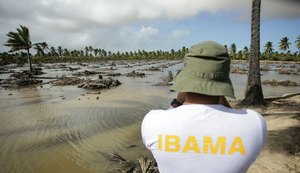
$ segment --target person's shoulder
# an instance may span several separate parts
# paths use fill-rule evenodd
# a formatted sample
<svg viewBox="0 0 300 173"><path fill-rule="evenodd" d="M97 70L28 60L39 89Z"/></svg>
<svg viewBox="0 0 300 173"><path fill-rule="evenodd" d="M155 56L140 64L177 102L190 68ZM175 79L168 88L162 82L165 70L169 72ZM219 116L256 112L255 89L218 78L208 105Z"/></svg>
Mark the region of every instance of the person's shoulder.
<svg viewBox="0 0 300 173"><path fill-rule="evenodd" d="M160 115L166 111L166 110L159 109L157 110L152 110L148 112L145 116L143 120L144 121L148 119L156 117Z"/></svg>
<svg viewBox="0 0 300 173"><path fill-rule="evenodd" d="M251 118L251 117L256 119L262 123L265 123L265 121L262 115L256 111L251 109L238 109L223 107L223 111L234 114L247 116L247 117Z"/></svg>
<svg viewBox="0 0 300 173"><path fill-rule="evenodd" d="M142 121L141 128L143 138L144 138L146 137L144 136L148 136L152 134L153 134L154 126L155 125L160 121L161 114L165 111L167 110L151 110L151 111L147 113L144 117ZM142 139L144 140L146 139Z"/></svg>
<svg viewBox="0 0 300 173"><path fill-rule="evenodd" d="M246 111L249 115L253 115L257 117L261 120L264 120L263 116L261 114L254 110L250 109L246 109Z"/></svg>
<svg viewBox="0 0 300 173"><path fill-rule="evenodd" d="M154 116L158 114L160 114L168 110L158 109L156 110L151 110L145 115L148 116Z"/></svg>
<svg viewBox="0 0 300 173"><path fill-rule="evenodd" d="M259 122L259 123L261 126L263 132L265 133L266 131L267 125L266 127L266 122L263 116L259 113L254 110L250 109L247 109L247 111L250 115L251 114L256 117Z"/></svg>
<svg viewBox="0 0 300 173"><path fill-rule="evenodd" d="M262 148L265 142L266 138L267 129L267 125L265 120L263 116L259 113L256 111L251 109L247 109L247 111L250 115L251 114L256 117L258 123L257 123L260 128L256 128L257 132L261 134L261 148Z"/></svg>

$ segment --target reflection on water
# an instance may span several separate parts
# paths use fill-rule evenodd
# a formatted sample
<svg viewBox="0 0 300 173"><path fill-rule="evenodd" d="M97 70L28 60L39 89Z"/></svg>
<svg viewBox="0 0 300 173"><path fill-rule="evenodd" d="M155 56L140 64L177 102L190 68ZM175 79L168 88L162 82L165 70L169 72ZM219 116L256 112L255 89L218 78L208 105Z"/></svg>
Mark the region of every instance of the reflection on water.
<svg viewBox="0 0 300 173"><path fill-rule="evenodd" d="M42 88L37 88L14 90L0 90L0 172L49 173L59 173L72 172L76 173L101 172L106 172L111 169L111 165L107 160L103 158L102 153L116 151L129 158L133 159L139 154L146 151L141 142L140 133L140 123L143 117L149 110L154 109L167 108L169 104L170 99L174 97L176 93L169 92L168 87L154 87L152 85L160 81L162 77L166 77L171 70L175 75L177 70L181 68L183 64L177 64L163 70L163 72L151 72L145 71L147 77L143 78L130 78L122 76L117 77L123 84L118 87L103 91L99 94L86 94L88 91L71 86L67 87L54 87L50 85L46 85ZM300 92L300 87L277 87L263 86L265 96L276 95L280 95L290 92ZM231 76L237 97L242 98L246 82L246 75L232 74ZM268 79L291 80L299 82L299 76L285 75L281 75L271 72L263 72L262 80ZM137 66L133 68L138 71L153 66L158 66L166 62L161 62L153 64ZM120 72L125 73L131 71L132 68L120 68L123 66L117 66ZM57 72L49 70L52 75L60 75L60 71ZM98 76L90 76L95 79ZM62 72L65 74L70 72Z"/></svg>

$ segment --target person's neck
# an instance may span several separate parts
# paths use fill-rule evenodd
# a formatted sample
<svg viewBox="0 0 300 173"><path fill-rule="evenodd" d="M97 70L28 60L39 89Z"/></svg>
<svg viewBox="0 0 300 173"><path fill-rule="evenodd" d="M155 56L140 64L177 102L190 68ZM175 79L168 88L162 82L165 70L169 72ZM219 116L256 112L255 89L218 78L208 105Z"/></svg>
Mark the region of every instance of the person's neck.
<svg viewBox="0 0 300 173"><path fill-rule="evenodd" d="M221 104L219 102L211 101L202 100L194 101L186 100L184 103L184 105L193 104Z"/></svg>
<svg viewBox="0 0 300 173"><path fill-rule="evenodd" d="M184 104L220 104L220 97L216 96L199 95L193 94L188 94L186 97Z"/></svg>

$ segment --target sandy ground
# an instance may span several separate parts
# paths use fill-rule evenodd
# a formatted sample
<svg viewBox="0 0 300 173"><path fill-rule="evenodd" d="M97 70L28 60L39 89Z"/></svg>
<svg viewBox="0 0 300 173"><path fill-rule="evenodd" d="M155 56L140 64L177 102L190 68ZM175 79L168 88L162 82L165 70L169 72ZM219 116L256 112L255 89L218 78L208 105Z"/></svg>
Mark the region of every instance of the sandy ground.
<svg viewBox="0 0 300 173"><path fill-rule="evenodd" d="M268 113L272 112L277 113L279 112L283 114L264 115L267 125L267 137L265 145L263 150L260 154L259 157L249 169L247 173L300 173L300 107L300 96L296 96L286 99L281 99L274 101L268 105L267 109L256 110L262 113Z"/></svg>

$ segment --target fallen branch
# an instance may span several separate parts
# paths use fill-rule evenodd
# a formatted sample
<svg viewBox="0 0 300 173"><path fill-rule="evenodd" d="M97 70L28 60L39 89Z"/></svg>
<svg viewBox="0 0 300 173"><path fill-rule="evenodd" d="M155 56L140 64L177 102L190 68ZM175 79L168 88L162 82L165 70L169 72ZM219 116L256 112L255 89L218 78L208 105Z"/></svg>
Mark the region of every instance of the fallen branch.
<svg viewBox="0 0 300 173"><path fill-rule="evenodd" d="M37 76L33 76L30 78L43 79L62 79L59 77L45 77Z"/></svg>
<svg viewBox="0 0 300 173"><path fill-rule="evenodd" d="M270 112L260 113L264 116L277 115L300 115L300 111L296 111L298 112Z"/></svg>
<svg viewBox="0 0 300 173"><path fill-rule="evenodd" d="M269 101L273 101L281 99L284 99L292 97L299 95L300 95L300 92L296 93L293 93L285 94L281 96L277 97L268 97L264 98L264 100Z"/></svg>

